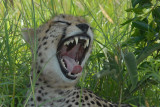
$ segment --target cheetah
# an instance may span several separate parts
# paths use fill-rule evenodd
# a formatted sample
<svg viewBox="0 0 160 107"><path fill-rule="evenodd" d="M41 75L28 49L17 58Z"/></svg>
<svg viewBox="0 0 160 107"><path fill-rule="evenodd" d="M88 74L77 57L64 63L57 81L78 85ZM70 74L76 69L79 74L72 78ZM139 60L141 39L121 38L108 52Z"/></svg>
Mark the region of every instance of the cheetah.
<svg viewBox="0 0 160 107"><path fill-rule="evenodd" d="M89 90L76 88L75 86L77 82L81 76L83 68L86 62L90 55L93 41L93 32L90 26L84 18L75 16L62 14L56 16L52 19L35 30L30 28L22 29L22 34L25 40L30 46L33 56L35 52L37 56L35 60L32 64L31 79L33 79L33 76L36 77L36 82L31 84L34 84L34 88L32 87L32 91L28 91L27 95L31 95L30 96L25 103L27 107L118 107L118 104L114 104L107 101L99 97L90 91ZM131 107L131 105L125 104L120 104L119 107Z"/></svg>

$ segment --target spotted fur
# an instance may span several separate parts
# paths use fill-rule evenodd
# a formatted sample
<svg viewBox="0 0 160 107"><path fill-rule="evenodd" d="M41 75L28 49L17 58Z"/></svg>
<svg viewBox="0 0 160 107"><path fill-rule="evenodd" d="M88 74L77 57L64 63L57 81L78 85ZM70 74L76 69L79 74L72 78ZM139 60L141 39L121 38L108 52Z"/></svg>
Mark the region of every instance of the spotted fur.
<svg viewBox="0 0 160 107"><path fill-rule="evenodd" d="M58 15L43 25L38 28L35 33L33 29L25 28L27 29L22 29L22 33L26 42L30 44L32 53L32 55L37 54L36 60L34 61L33 59L32 67L32 71L31 76L33 80L33 76L34 76L38 78L36 81L34 90L34 95L33 95L32 91L28 91L27 95L30 95L29 99L26 106L29 107L37 107L41 106L42 107L79 107L81 104L81 107L118 107L118 105L117 104L113 104L107 101L100 98L90 91L83 89L81 89L75 88L75 84L76 84L81 75L81 73L80 72L77 76L77 73L75 78L70 78L65 76L61 68L56 54L58 54L57 48L58 48L60 42L68 38L78 34L80 35L84 32L90 39L88 49L81 64L82 68L83 67L88 58L91 51L92 44L93 40L93 33L88 23L81 17L77 17L69 15ZM130 105L122 104L121 103L121 107L130 107ZM36 35L34 36L34 32Z"/></svg>

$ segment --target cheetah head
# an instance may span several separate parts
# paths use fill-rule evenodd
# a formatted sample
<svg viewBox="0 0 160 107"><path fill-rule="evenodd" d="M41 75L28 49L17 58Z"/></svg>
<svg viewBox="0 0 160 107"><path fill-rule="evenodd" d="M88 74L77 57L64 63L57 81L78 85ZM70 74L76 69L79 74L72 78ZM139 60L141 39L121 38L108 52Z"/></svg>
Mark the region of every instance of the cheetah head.
<svg viewBox="0 0 160 107"><path fill-rule="evenodd" d="M78 80L82 73L83 68L90 54L93 40L93 33L88 23L82 18L69 15L59 15L57 16L56 16L45 24L39 27L35 32L36 32L36 36L34 34L34 30L32 29L22 29L22 33L26 41L31 44L31 48L33 53L33 47L35 43L35 41L34 37L36 37L37 42L37 63L36 67L38 72L40 68L42 70L41 74L44 75L45 79L49 81L58 81L59 83L70 84L74 84Z"/></svg>

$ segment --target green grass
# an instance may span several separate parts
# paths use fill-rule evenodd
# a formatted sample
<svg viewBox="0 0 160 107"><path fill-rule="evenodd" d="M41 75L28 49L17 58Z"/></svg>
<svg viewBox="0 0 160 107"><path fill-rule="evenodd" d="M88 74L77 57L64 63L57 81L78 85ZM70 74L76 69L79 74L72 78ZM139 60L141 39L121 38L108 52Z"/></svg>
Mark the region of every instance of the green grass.
<svg viewBox="0 0 160 107"><path fill-rule="evenodd" d="M22 102L25 98L26 93L28 89L27 86L30 82L29 78L31 67L31 53L27 44L22 40L21 33L21 28L30 27L37 29L37 27L56 15L61 13L66 14L70 14L78 16L82 16L87 19L93 28L95 36L92 54L87 63L82 77L77 85L81 87L86 88L91 90L103 98L116 103L120 102L134 104L138 104L147 106L147 104L151 106L160 106L160 87L159 83L160 75L159 71L160 66L160 62L157 58L156 60L151 56L143 62L144 66L138 65L138 74L137 76L139 85L135 85L134 89L131 89L133 85L127 68L123 58L123 53L124 55L127 49L130 53L135 51L136 47L130 46L121 47L121 44L129 38L132 32L129 24L125 26L119 25L124 22L133 15L124 11L131 6L130 1L128 0L33 0L14 0L14 7L9 1L2 0L0 3L0 106L5 107L11 106L12 107L23 106ZM100 9L100 5L111 18L114 23L108 20L102 12L102 9ZM148 80L146 81L147 76L152 76L155 78L154 81Z"/></svg>

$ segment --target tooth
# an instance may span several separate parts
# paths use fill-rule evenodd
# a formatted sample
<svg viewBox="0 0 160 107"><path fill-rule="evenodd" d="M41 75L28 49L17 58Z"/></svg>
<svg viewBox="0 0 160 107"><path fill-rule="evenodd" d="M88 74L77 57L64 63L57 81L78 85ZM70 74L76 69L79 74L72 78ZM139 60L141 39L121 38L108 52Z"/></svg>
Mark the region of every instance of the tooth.
<svg viewBox="0 0 160 107"><path fill-rule="evenodd" d="M84 46L84 50L87 46L87 42L85 42Z"/></svg>
<svg viewBox="0 0 160 107"><path fill-rule="evenodd" d="M78 37L75 37L76 46L78 43Z"/></svg>
<svg viewBox="0 0 160 107"><path fill-rule="evenodd" d="M68 41L68 45L69 45L71 41Z"/></svg>
<svg viewBox="0 0 160 107"><path fill-rule="evenodd" d="M65 45L69 45L69 44L74 42L73 38L72 40L67 41L63 44Z"/></svg>
<svg viewBox="0 0 160 107"><path fill-rule="evenodd" d="M64 64L63 59L61 59L62 66Z"/></svg>
<svg viewBox="0 0 160 107"><path fill-rule="evenodd" d="M69 73L67 74L71 76L71 72L67 72Z"/></svg>
<svg viewBox="0 0 160 107"><path fill-rule="evenodd" d="M65 44L69 45L70 43L70 41L66 41L68 42Z"/></svg>
<svg viewBox="0 0 160 107"><path fill-rule="evenodd" d="M63 58L62 60L62 64L65 68L65 65L63 61Z"/></svg>
<svg viewBox="0 0 160 107"><path fill-rule="evenodd" d="M89 39L85 39L86 41L84 45L84 49L85 48L89 46Z"/></svg>
<svg viewBox="0 0 160 107"><path fill-rule="evenodd" d="M64 45L68 45L69 44L67 40L64 44Z"/></svg>
<svg viewBox="0 0 160 107"><path fill-rule="evenodd" d="M86 47L86 42L84 45L84 50Z"/></svg>
<svg viewBox="0 0 160 107"><path fill-rule="evenodd" d="M71 43L75 42L73 41L75 40L70 40Z"/></svg>
<svg viewBox="0 0 160 107"><path fill-rule="evenodd" d="M61 60L62 64L65 69L67 69L63 60L62 58Z"/></svg>
<svg viewBox="0 0 160 107"><path fill-rule="evenodd" d="M86 44L87 48L89 45L89 39L87 39Z"/></svg>
<svg viewBox="0 0 160 107"><path fill-rule="evenodd" d="M66 45L68 43L66 42L63 44Z"/></svg>

